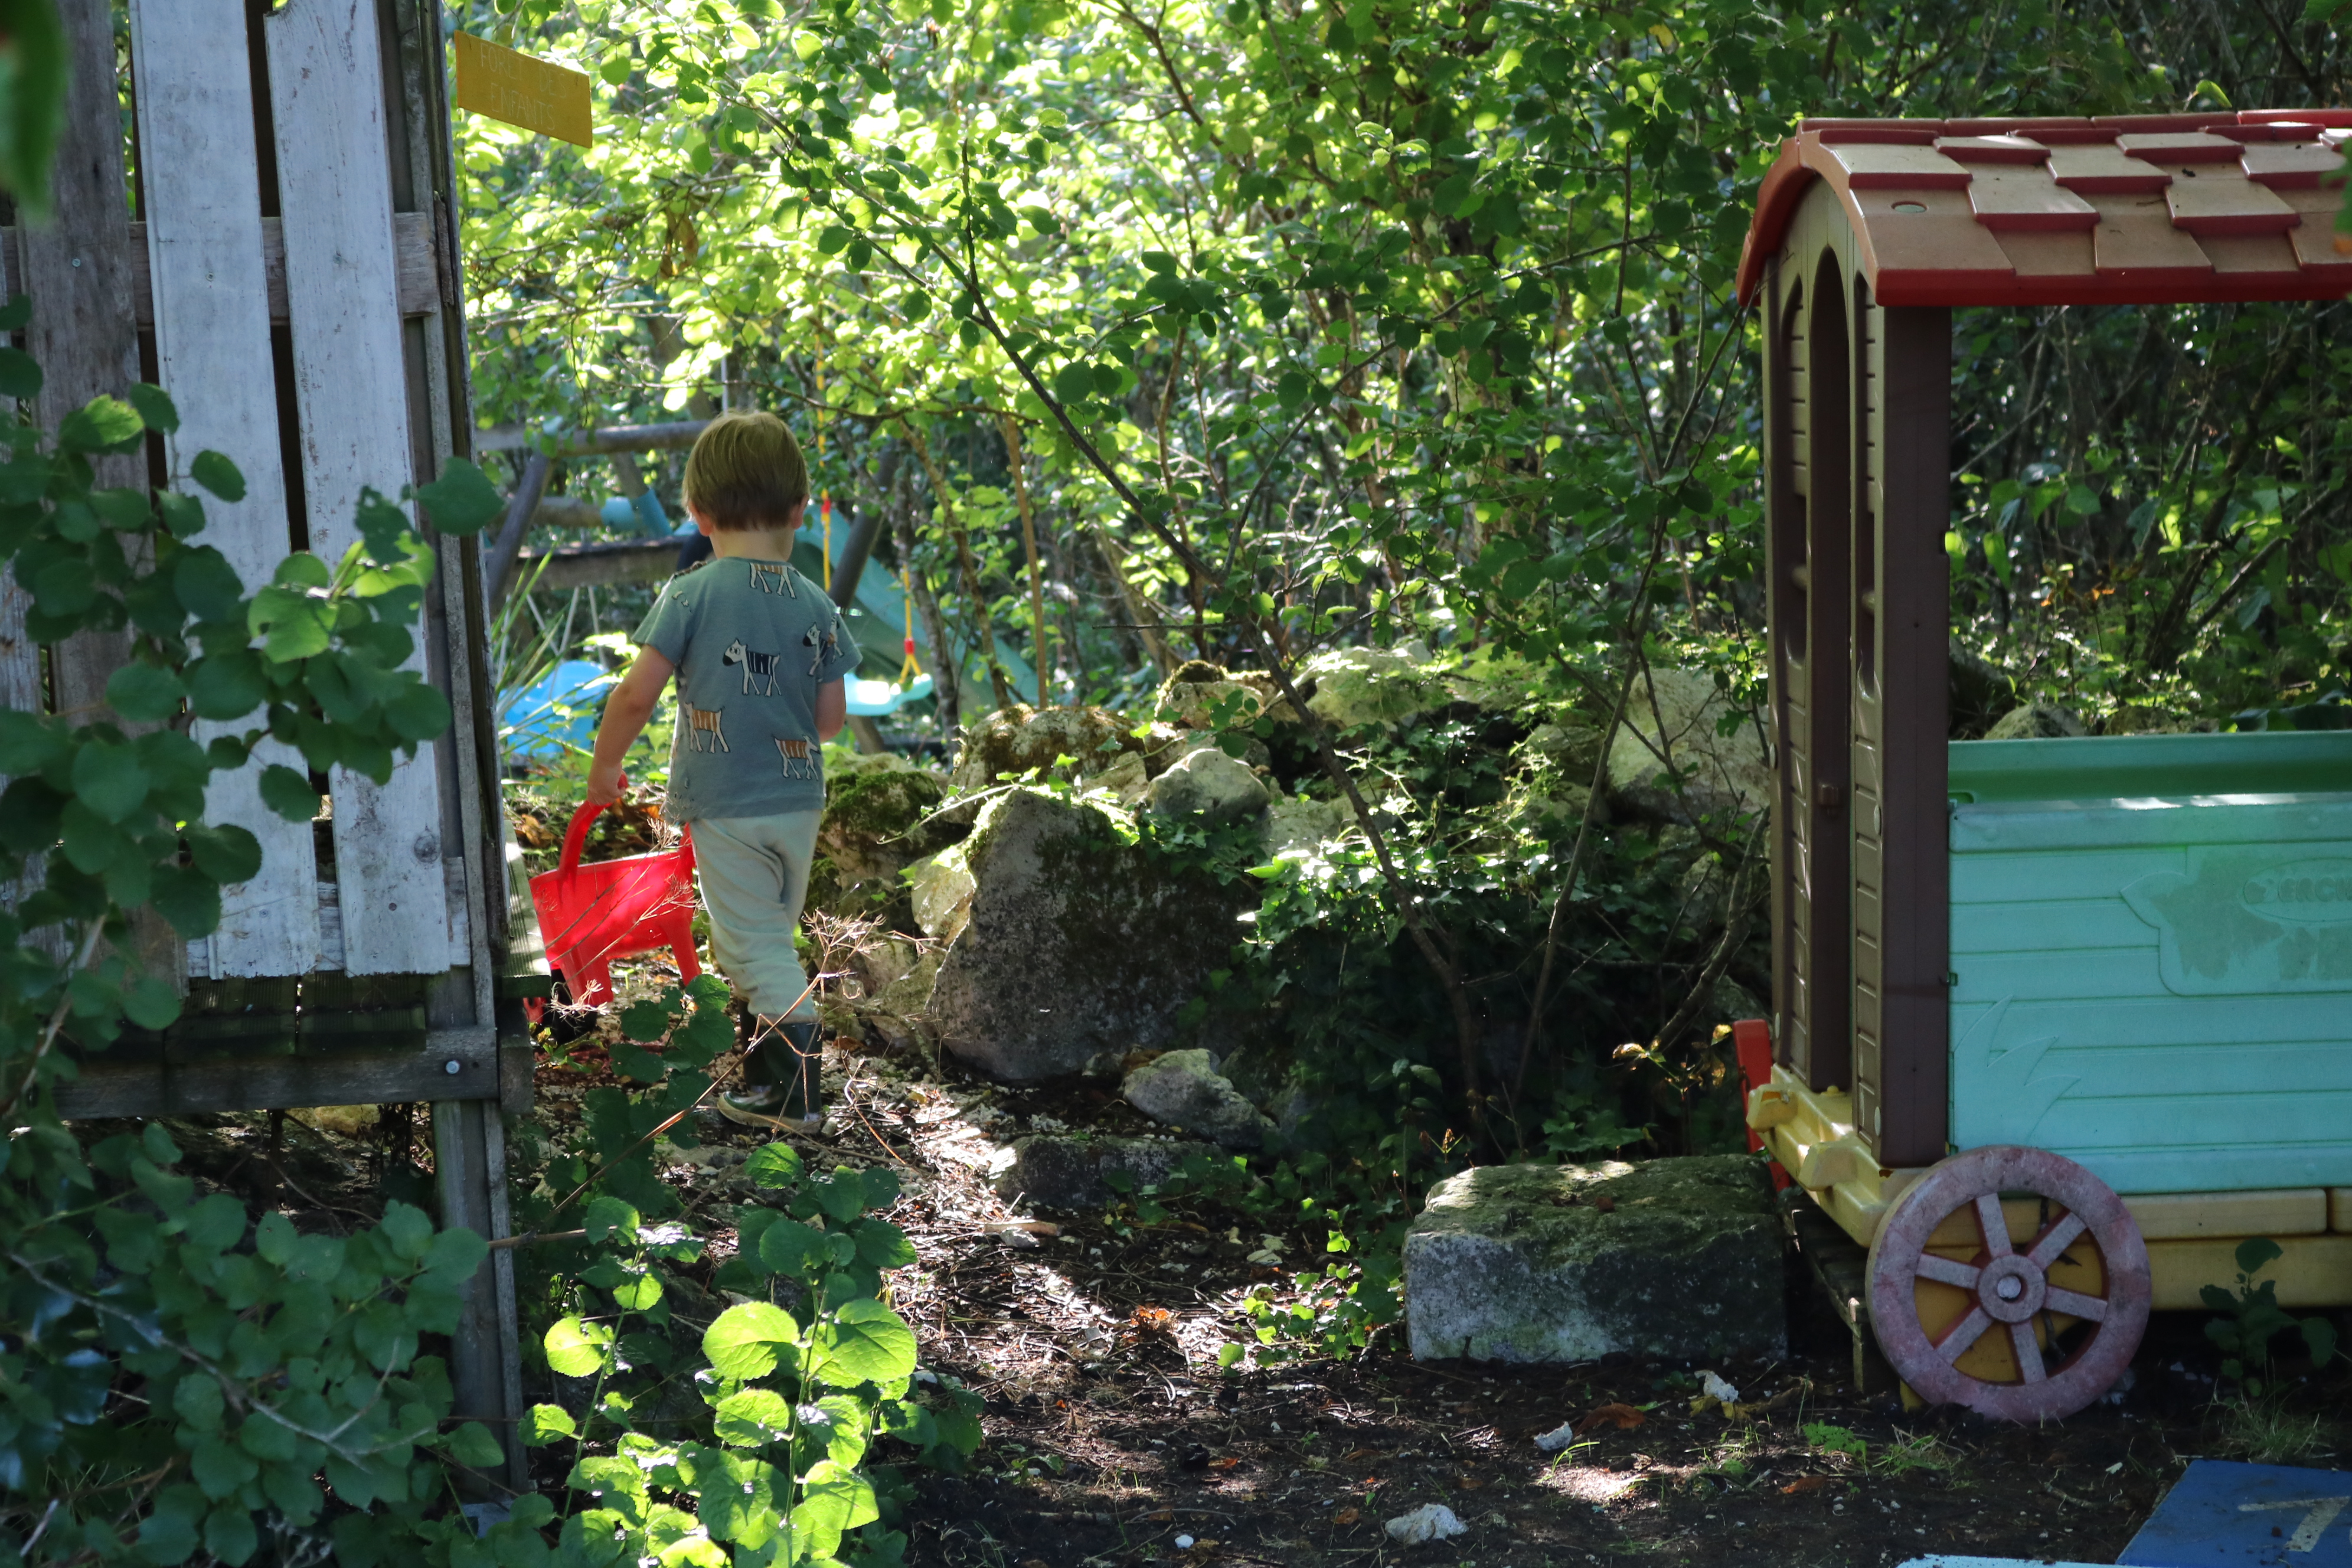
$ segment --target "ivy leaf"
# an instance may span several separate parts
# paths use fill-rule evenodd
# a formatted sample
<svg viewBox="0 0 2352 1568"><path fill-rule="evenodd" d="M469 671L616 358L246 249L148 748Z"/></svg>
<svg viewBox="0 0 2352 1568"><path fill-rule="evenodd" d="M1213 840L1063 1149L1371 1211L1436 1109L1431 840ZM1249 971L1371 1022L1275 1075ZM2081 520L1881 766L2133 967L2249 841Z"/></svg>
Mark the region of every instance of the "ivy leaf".
<svg viewBox="0 0 2352 1568"><path fill-rule="evenodd" d="M520 1424L522 1440L527 1447L542 1447L566 1437L575 1437L578 1434L577 1425L571 1414L559 1405L542 1404L531 1406Z"/></svg>
<svg viewBox="0 0 2352 1568"><path fill-rule="evenodd" d="M560 1375L573 1377L589 1377L604 1367L613 1337L612 1331L606 1324L586 1322L576 1316L567 1316L551 1326L541 1340L551 1369Z"/></svg>
<svg viewBox="0 0 2352 1568"><path fill-rule="evenodd" d="M803 1479L803 1500L792 1510L792 1525L796 1545L804 1544L811 1555L819 1562L835 1555L844 1533L879 1518L873 1489L865 1478L829 1458L818 1461Z"/></svg>
<svg viewBox="0 0 2352 1568"><path fill-rule="evenodd" d="M279 816L291 821L307 822L317 818L321 798L303 774L283 764L271 764L263 770L257 782L258 792L264 803Z"/></svg>
<svg viewBox="0 0 2352 1568"><path fill-rule="evenodd" d="M180 552L171 569L173 593L191 616L203 622L226 622L235 617L243 601L244 586L234 568L220 552L209 546Z"/></svg>
<svg viewBox="0 0 2352 1568"><path fill-rule="evenodd" d="M774 1273L795 1277L805 1269L811 1257L819 1253L825 1246L825 1237L815 1229L793 1220L779 1218L772 1223L761 1235L756 1253L763 1268Z"/></svg>
<svg viewBox="0 0 2352 1568"><path fill-rule="evenodd" d="M152 1031L162 1031L177 1020L182 1011L182 1004L176 987L163 977L147 973L132 984L123 992L124 1016L138 1027Z"/></svg>
<svg viewBox="0 0 2352 1568"><path fill-rule="evenodd" d="M719 1376L740 1382L763 1377L774 1370L781 1352L795 1347L800 1338L799 1323L782 1309L763 1301L734 1305L719 1315L704 1335L703 1347L706 1358Z"/></svg>
<svg viewBox="0 0 2352 1568"><path fill-rule="evenodd" d="M798 1152L787 1144L779 1142L767 1145L755 1152L745 1163L744 1173L756 1185L765 1188L780 1188L797 1184L803 1176L803 1162Z"/></svg>
<svg viewBox="0 0 2352 1568"><path fill-rule="evenodd" d="M44 379L40 368L31 356L15 348L0 346L0 395L26 401L37 397L41 390Z"/></svg>
<svg viewBox="0 0 2352 1568"><path fill-rule="evenodd" d="M588 1241L601 1243L619 1233L619 1239L625 1243L635 1242L640 1225L640 1215L636 1209L620 1198L608 1194L600 1194L589 1205L583 1223Z"/></svg>
<svg viewBox="0 0 2352 1568"><path fill-rule="evenodd" d="M130 745L94 741L83 744L74 759L70 774L75 793L86 807L109 822L121 823L143 803L152 783L134 749Z"/></svg>
<svg viewBox="0 0 2352 1568"><path fill-rule="evenodd" d="M431 1219L423 1210L411 1205L394 1199L387 1201L379 1230L395 1256L404 1261L413 1262L422 1258L431 1239L433 1230Z"/></svg>
<svg viewBox="0 0 2352 1568"><path fill-rule="evenodd" d="M623 1032L628 1039L648 1044L658 1043L668 1031L675 1014L670 1007L658 1001L641 1000L622 1010L619 1019Z"/></svg>
<svg viewBox="0 0 2352 1568"><path fill-rule="evenodd" d="M820 1323L813 1344L812 1371L817 1379L840 1388L866 1383L884 1384L908 1377L914 1369L918 1351L913 1331L888 1308L877 1300L865 1300L846 1301L831 1321Z"/></svg>
<svg viewBox="0 0 2352 1568"><path fill-rule="evenodd" d="M171 672L152 665L133 662L121 667L108 679L105 700L123 720L140 723L158 722L177 715L185 694L179 679Z"/></svg>
<svg viewBox="0 0 2352 1568"><path fill-rule="evenodd" d="M749 1389L725 1398L716 1407L715 1433L720 1442L730 1447L755 1447L783 1438L793 1426L792 1405L779 1393L767 1389Z"/></svg>
<svg viewBox="0 0 2352 1568"><path fill-rule="evenodd" d="M265 656L276 663L295 663L325 651L330 645L335 609L331 601L292 588L271 584L257 594L248 613L248 626L253 636L263 639Z"/></svg>
<svg viewBox="0 0 2352 1568"><path fill-rule="evenodd" d="M259 871L263 857L257 838L244 826L229 824L215 827L192 826L184 831L196 868L216 882L228 886L247 881Z"/></svg>
<svg viewBox="0 0 2352 1568"><path fill-rule="evenodd" d="M215 451L207 449L199 452L190 466L190 478L222 500L233 503L243 500L247 493L246 482L240 471L228 458Z"/></svg>
<svg viewBox="0 0 2352 1568"><path fill-rule="evenodd" d="M88 454L115 450L138 440L145 429L138 413L130 404L110 396L101 395L67 416L59 425L58 445L65 451Z"/></svg>
<svg viewBox="0 0 2352 1568"><path fill-rule="evenodd" d="M446 1451L460 1463L477 1468L486 1468L501 1464L506 1458L500 1446L486 1426L478 1421L467 1421L446 1438Z"/></svg>
<svg viewBox="0 0 2352 1568"><path fill-rule="evenodd" d="M485 473L466 458L453 457L446 461L439 478L415 489L415 498L422 502L433 529L445 535L475 535L504 511L506 504Z"/></svg>

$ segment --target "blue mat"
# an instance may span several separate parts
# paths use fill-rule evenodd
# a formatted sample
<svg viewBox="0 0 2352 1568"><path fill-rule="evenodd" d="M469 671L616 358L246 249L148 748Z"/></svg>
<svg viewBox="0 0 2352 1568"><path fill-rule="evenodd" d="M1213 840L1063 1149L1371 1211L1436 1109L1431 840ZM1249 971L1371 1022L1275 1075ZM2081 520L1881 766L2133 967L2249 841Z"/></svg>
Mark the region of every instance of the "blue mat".
<svg viewBox="0 0 2352 1568"><path fill-rule="evenodd" d="M503 696L499 713L507 754L542 759L559 758L573 748L592 749L604 694L615 679L598 664L579 660L561 662L533 685Z"/></svg>
<svg viewBox="0 0 2352 1568"><path fill-rule="evenodd" d="M2146 1568L2352 1568L2352 1472L2196 1460L2118 1558L2118 1563Z"/></svg>

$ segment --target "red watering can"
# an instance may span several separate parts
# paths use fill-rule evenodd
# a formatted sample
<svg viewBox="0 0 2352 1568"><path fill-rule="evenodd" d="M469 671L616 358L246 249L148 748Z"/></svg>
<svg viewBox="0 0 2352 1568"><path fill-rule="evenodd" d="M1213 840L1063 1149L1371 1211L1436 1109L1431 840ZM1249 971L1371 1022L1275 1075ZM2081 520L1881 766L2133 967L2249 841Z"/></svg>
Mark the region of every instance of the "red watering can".
<svg viewBox="0 0 2352 1568"><path fill-rule="evenodd" d="M575 1004L594 1005L612 999L609 962L615 957L668 947L672 951L683 983L700 974L691 929L697 900L693 879L695 864L690 837L673 850L581 865L580 860L589 826L602 807L583 805L570 821L558 869L533 877L530 885L551 967L562 974Z"/></svg>

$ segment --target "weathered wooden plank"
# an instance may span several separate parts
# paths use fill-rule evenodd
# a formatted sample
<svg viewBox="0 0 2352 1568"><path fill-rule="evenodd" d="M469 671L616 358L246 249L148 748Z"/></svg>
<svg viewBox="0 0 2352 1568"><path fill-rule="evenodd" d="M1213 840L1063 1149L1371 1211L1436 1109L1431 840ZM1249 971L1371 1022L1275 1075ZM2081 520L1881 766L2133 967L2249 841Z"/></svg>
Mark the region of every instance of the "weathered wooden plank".
<svg viewBox="0 0 2352 1568"><path fill-rule="evenodd" d="M131 285L133 271L112 26L107 0L66 0L59 7L68 53L65 115L54 171L55 219L47 226L19 233L13 280L34 302L25 346L41 363L46 379L37 411L42 426L52 431L68 413L100 395L118 395L140 378ZM57 711L100 717L106 681L128 657L128 633L83 633L51 649L47 686ZM179 981L181 943L157 916L135 914L127 948L146 971ZM144 485L142 455L105 456L93 461L94 478L104 488Z"/></svg>
<svg viewBox="0 0 2352 1568"><path fill-rule="evenodd" d="M495 1030L486 1027L433 1032L424 1050L339 1049L252 1057L222 1056L184 1062L111 1064L101 1056L82 1063L79 1079L58 1085L55 1098L59 1113L68 1119L161 1116L253 1109L293 1109L318 1105L385 1103L495 1099L499 1089Z"/></svg>
<svg viewBox="0 0 2352 1568"><path fill-rule="evenodd" d="M395 213L394 220L401 314L404 319L428 316L442 307L442 291L431 213ZM281 219L260 218L263 273L269 322L281 326L289 322ZM143 220L130 224L131 256L131 301L136 325L142 330L154 326L149 242ZM5 252L5 286L11 293L24 287L16 255L18 229L0 226L0 252ZM141 60L134 49L134 67ZM146 209L152 210L152 196Z"/></svg>
<svg viewBox="0 0 2352 1568"><path fill-rule="evenodd" d="M395 495L412 469L411 432L397 297L380 36L371 0L291 0L265 20L282 210L286 216L287 277L310 546L332 562L358 538L353 513L363 487ZM384 786L340 769L333 777L333 832L344 925L347 973L436 973L450 967L451 951L442 869L440 794L435 755L428 747L399 764ZM421 645L409 667L425 668Z"/></svg>
<svg viewBox="0 0 2352 1568"><path fill-rule="evenodd" d="M230 455L246 479L246 496L235 504L206 496L206 542L221 550L248 586L265 583L291 547L263 273L264 251L245 5L240 0L133 0L131 16L142 144L173 152L146 167L142 193L148 221L136 226L152 278L158 376L181 410L182 425L164 443L173 484L196 494L187 477L195 456L208 448ZM300 768L298 752L270 742L244 771L215 776L205 799L208 819L245 826L261 842L264 863L255 879L223 889L223 922L188 965L215 978L297 975L310 970L320 951L310 825L288 821L262 803L257 787L260 769L274 763ZM248 728L249 718L236 722L199 721L199 742Z"/></svg>

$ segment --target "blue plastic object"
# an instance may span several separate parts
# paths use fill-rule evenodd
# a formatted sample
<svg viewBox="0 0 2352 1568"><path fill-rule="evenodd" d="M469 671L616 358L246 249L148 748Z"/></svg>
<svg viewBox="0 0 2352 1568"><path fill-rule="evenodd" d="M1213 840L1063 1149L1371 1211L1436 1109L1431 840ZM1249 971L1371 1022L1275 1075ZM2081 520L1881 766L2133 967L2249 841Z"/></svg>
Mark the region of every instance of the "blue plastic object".
<svg viewBox="0 0 2352 1568"><path fill-rule="evenodd" d="M671 524L656 495L650 489L634 499L616 495L608 499L600 510L601 519L608 527L631 529L646 537L659 538L671 534Z"/></svg>
<svg viewBox="0 0 2352 1568"><path fill-rule="evenodd" d="M874 717L893 714L904 704L929 697L935 686L931 676L924 673L902 689L895 682L853 678L848 680L845 690L847 711L856 715Z"/></svg>
<svg viewBox="0 0 2352 1568"><path fill-rule="evenodd" d="M592 749L604 692L617 679L597 664L578 660L562 661L530 687L503 696L499 713L507 754L539 759L560 758L572 749Z"/></svg>
<svg viewBox="0 0 2352 1568"><path fill-rule="evenodd" d="M2117 1559L2119 1563L2149 1568L2352 1568L2352 1472L2195 1460Z"/></svg>

